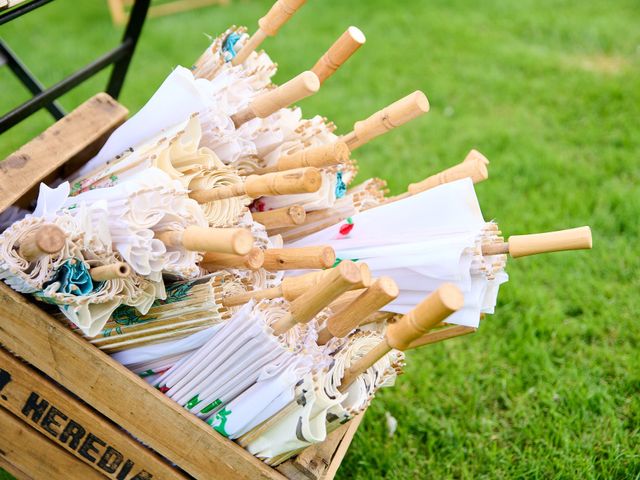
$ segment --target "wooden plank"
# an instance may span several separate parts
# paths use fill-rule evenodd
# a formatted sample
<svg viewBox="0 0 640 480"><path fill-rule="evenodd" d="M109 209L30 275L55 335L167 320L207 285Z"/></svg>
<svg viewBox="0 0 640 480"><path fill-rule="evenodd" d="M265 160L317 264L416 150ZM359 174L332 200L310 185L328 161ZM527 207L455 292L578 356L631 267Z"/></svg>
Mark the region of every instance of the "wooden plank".
<svg viewBox="0 0 640 480"><path fill-rule="evenodd" d="M351 421L348 429L334 454L334 455L328 470L322 478L322 480L333 480L350 446L354 436L366 412L365 411Z"/></svg>
<svg viewBox="0 0 640 480"><path fill-rule="evenodd" d="M331 480L340 464L365 413L359 415L346 424L341 426L330 434L324 442L309 447L304 450L296 457L278 466L277 470L291 480ZM329 473L335 465L335 469L329 477Z"/></svg>
<svg viewBox="0 0 640 480"><path fill-rule="evenodd" d="M143 442L196 478L209 479L285 479L282 475L269 467L236 444L213 431L209 426L119 364L22 297L4 285L0 285L0 342L9 350L20 356L85 401Z"/></svg>
<svg viewBox="0 0 640 480"><path fill-rule="evenodd" d="M0 211L4 210L29 192L33 191L33 187L64 165L76 165L80 161L85 160L101 146L106 136L126 119L128 111L105 93L100 93L85 102L0 163ZM67 174L72 172L65 170Z"/></svg>
<svg viewBox="0 0 640 480"><path fill-rule="evenodd" d="M78 400L68 394L34 370L0 347L0 405L62 448L107 477L119 480L129 480L133 478L168 478L183 479L187 478L162 460L154 453L139 443Z"/></svg>
<svg viewBox="0 0 640 480"><path fill-rule="evenodd" d="M102 475L60 448L5 410L0 408L0 456L2 460L12 466L11 471L15 473L22 472L25 478L56 480L81 479L83 480L104 479Z"/></svg>
<svg viewBox="0 0 640 480"><path fill-rule="evenodd" d="M11 475L17 479L24 480L32 480L32 477L23 472L13 465L9 464L0 454L0 470L3 470Z"/></svg>

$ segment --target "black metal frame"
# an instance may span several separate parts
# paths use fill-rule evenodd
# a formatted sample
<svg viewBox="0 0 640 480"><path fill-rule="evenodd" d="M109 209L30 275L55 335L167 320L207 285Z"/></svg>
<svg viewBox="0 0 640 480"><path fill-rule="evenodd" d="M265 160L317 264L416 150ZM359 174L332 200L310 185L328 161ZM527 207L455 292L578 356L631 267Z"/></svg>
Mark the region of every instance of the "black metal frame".
<svg viewBox="0 0 640 480"><path fill-rule="evenodd" d="M0 118L0 133L6 131L42 108L46 108L56 120L64 116L65 112L55 100L76 86L94 75L109 65L114 64L106 89L108 94L117 99L120 93L150 5L150 0L135 0L122 41L117 47L99 57L94 61L51 87L44 89L42 85L20 60L12 50L0 38L0 55L6 59L7 65L18 78L34 96L29 100L25 102ZM5 23L48 3L54 0L31 0L5 12L0 12L0 25Z"/></svg>

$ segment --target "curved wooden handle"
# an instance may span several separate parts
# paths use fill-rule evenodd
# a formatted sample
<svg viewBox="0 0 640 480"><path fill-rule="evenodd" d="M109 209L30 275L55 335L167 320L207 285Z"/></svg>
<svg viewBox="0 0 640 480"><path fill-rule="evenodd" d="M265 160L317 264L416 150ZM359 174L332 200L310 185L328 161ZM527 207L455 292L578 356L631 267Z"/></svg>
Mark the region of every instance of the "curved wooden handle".
<svg viewBox="0 0 640 480"><path fill-rule="evenodd" d="M311 167L297 169L260 175L251 175L245 178L244 189L247 195L252 198L257 198L263 196L269 196L295 194L310 193L318 191L322 184L322 177L318 169Z"/></svg>
<svg viewBox="0 0 640 480"><path fill-rule="evenodd" d="M264 262L264 254L261 248L255 247L250 250L248 254L244 255L225 254L221 253L209 252L205 254L201 263L201 267L210 272L222 269L231 268L257 270L261 268Z"/></svg>
<svg viewBox="0 0 640 480"><path fill-rule="evenodd" d="M303 224L306 217L306 213L303 207L298 205L293 205L293 206L276 209L263 212L253 212L252 215L253 220L263 225L268 230L279 228L289 227Z"/></svg>
<svg viewBox="0 0 640 480"><path fill-rule="evenodd" d="M380 277L368 288L362 293L349 305L328 319L326 330L334 337L344 337L355 328L359 325L361 321L387 304L395 299L399 294L399 290L394 280L388 277Z"/></svg>
<svg viewBox="0 0 640 480"><path fill-rule="evenodd" d="M281 171L305 167L311 167L322 168L345 163L350 157L350 151L345 142L337 142L337 143L308 148L282 157L277 161L276 170Z"/></svg>
<svg viewBox="0 0 640 480"><path fill-rule="evenodd" d="M295 77L287 82L254 98L251 102L248 107L231 116L231 118L237 128L246 122L256 117L265 118L277 111L301 100L317 92L321 86L318 77L312 71L305 71Z"/></svg>
<svg viewBox="0 0 640 480"><path fill-rule="evenodd" d="M293 15L300 8L305 4L306 0L278 0L263 17L258 20L259 29L269 36L275 36L281 27L290 20Z"/></svg>
<svg viewBox="0 0 640 480"><path fill-rule="evenodd" d="M420 91L415 91L372 115L366 119L355 123L353 132L345 136L343 139L351 150L353 150L366 143L378 136L402 125L428 112L429 110L429 103L425 94Z"/></svg>
<svg viewBox="0 0 640 480"><path fill-rule="evenodd" d="M508 240L508 247L510 255L515 258L535 254L569 250L592 249L592 236L590 227L584 226L576 228L558 231L525 235L518 235L510 236Z"/></svg>
<svg viewBox="0 0 640 480"><path fill-rule="evenodd" d="M318 76L321 84L328 78L335 73L337 69L351 57L365 42L366 38L363 32L355 26L351 26L345 31L327 51L322 56L311 70Z"/></svg>
<svg viewBox="0 0 640 480"><path fill-rule="evenodd" d="M272 249L268 249L264 251L264 263L263 268L269 271L291 270L302 269L322 269L331 267L335 263L336 257L335 252L331 246L313 246L311 247Z"/></svg>
<svg viewBox="0 0 640 480"><path fill-rule="evenodd" d="M448 183L468 177L471 178L474 184L482 181L488 179L488 170L486 164L479 158L475 157L471 159L467 159L459 164L427 178L421 182L410 184L407 191L412 195L422 192L443 184Z"/></svg>
<svg viewBox="0 0 640 480"><path fill-rule="evenodd" d="M156 233L156 238L160 239L165 245L173 247L181 247L191 251L204 252L208 252L229 253L237 255L244 255L248 254L253 246L254 239L249 230L241 228L210 228L194 226L190 226L182 231L167 231Z"/></svg>
<svg viewBox="0 0 640 480"><path fill-rule="evenodd" d="M445 283L427 297L412 310L403 316L399 321L388 326L385 338L389 347L404 351L415 340L434 327L463 306L464 300L463 296L459 289L453 284Z"/></svg>
<svg viewBox="0 0 640 480"><path fill-rule="evenodd" d="M124 262L117 262L115 263L96 267L89 269L89 274L94 281L102 281L111 280L119 278L126 278L131 274L131 270L128 264Z"/></svg>
<svg viewBox="0 0 640 480"><path fill-rule="evenodd" d="M66 235L58 226L51 224L46 224L39 227L35 230L29 233L20 243L18 249L18 254L27 261L31 261L35 260L41 256L54 254L60 251L64 248L66 241Z"/></svg>

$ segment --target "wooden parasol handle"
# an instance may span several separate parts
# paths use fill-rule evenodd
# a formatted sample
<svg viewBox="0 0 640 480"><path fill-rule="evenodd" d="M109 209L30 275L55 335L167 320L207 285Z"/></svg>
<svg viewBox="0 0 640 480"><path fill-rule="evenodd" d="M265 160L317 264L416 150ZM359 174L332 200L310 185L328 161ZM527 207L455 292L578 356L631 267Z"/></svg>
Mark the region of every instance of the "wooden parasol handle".
<svg viewBox="0 0 640 480"><path fill-rule="evenodd" d="M365 42L366 38L363 32L355 26L351 26L344 32L328 50L324 53L311 70L317 75L321 83L322 83L337 71L337 69L349 59Z"/></svg>
<svg viewBox="0 0 640 480"><path fill-rule="evenodd" d="M303 224L306 217L306 213L303 207L299 205L293 205L293 206L276 209L263 212L256 212L252 213L253 220L261 224L268 230L295 226Z"/></svg>
<svg viewBox="0 0 640 480"><path fill-rule="evenodd" d="M319 269L330 268L335 263L336 257L335 252L331 246L313 246L311 247L273 249L267 249L264 253L265 258L263 268L269 271L291 270L304 269Z"/></svg>
<svg viewBox="0 0 640 480"><path fill-rule="evenodd" d="M466 155L464 161L472 161L479 160L486 165L490 163L486 156L485 156L477 150L473 149Z"/></svg>
<svg viewBox="0 0 640 480"><path fill-rule="evenodd" d="M305 71L295 77L287 82L254 98L246 108L231 116L231 118L237 128L248 121L256 117L265 118L277 111L301 100L317 92L320 87L320 82L316 74L310 71Z"/></svg>
<svg viewBox="0 0 640 480"><path fill-rule="evenodd" d="M420 91L416 91L375 113L365 120L359 121L354 124L354 130L342 138L347 144L352 151L376 137L402 125L428 112L429 110L429 103L425 94Z"/></svg>
<svg viewBox="0 0 640 480"><path fill-rule="evenodd" d="M372 285L363 292L351 303L334 315L329 318L327 322L327 326L319 332L318 340L318 344L324 345L333 337L341 338L345 336L359 325L361 321L380 309L393 300L399 295L399 290L394 280L389 277L381 277L374 281Z"/></svg>
<svg viewBox="0 0 640 480"><path fill-rule="evenodd" d="M384 339L370 351L351 365L343 377L340 391L345 391L355 379L378 361L392 349L406 350L412 342L440 323L454 312L462 308L464 301L463 295L455 285L446 283L433 292L397 322L388 326Z"/></svg>
<svg viewBox="0 0 640 480"><path fill-rule="evenodd" d="M252 299L258 300L282 297L291 302L303 294L311 290L320 282L322 278L330 274L333 269L324 270L306 273L306 274L293 277L285 277L279 286L268 289L247 292L242 294L234 295L226 297L222 300L223 305L228 306L237 306L245 303ZM355 283L350 286L348 290L355 290L365 288L371 286L371 275L369 267L364 263L359 263L358 266L360 270L361 278L360 282Z"/></svg>
<svg viewBox="0 0 640 480"><path fill-rule="evenodd" d="M182 231L165 231L156 233L156 237L168 246L173 247L181 247L191 251L204 252L208 252L229 253L237 255L244 255L248 254L253 246L254 239L249 230L241 228L211 228L194 226L190 226Z"/></svg>
<svg viewBox="0 0 640 480"><path fill-rule="evenodd" d="M251 175L245 178L245 183L219 187L207 190L199 190L190 192L189 197L202 204L244 195L254 198L265 196L310 193L316 192L322 186L322 177L318 169L311 167L297 169L280 172L270 173L263 175Z"/></svg>
<svg viewBox="0 0 640 480"><path fill-rule="evenodd" d="M590 227L584 226L576 228L558 231L525 235L514 235L509 237L508 242L501 242L490 244L486 244L482 246L482 251L484 255L493 255L509 253L514 258L536 254L570 250L592 249L592 236Z"/></svg>
<svg viewBox="0 0 640 480"><path fill-rule="evenodd" d="M120 278L128 278L131 274L131 269L127 263L123 262L117 262L111 264L90 268L89 273L93 281L101 281L112 280Z"/></svg>
<svg viewBox="0 0 640 480"><path fill-rule="evenodd" d="M282 171L306 167L310 167L323 168L344 163L350 158L350 150L344 142L338 142L333 144L311 147L289 154L282 156L275 165L258 170L254 173L267 173L275 171Z"/></svg>
<svg viewBox="0 0 640 480"><path fill-rule="evenodd" d="M353 262L349 261L343 261L327 275L322 277L320 281L313 289L309 290L290 303L290 315L282 318L272 326L276 335L282 334L298 323L305 323L309 321L332 301L355 284L361 281L361 275L359 267Z"/></svg>
<svg viewBox="0 0 640 480"><path fill-rule="evenodd" d="M47 255L51 255L59 252L64 248L66 241L66 235L58 226L51 224L46 224L39 227L25 236L18 246L18 254L27 261L33 261L42 256Z"/></svg>
<svg viewBox="0 0 640 480"><path fill-rule="evenodd" d="M245 44L232 61L233 66L243 63L246 59L264 40L268 36L275 36L280 29L307 0L278 0L267 13L266 15L259 19L258 23L259 27L257 31Z"/></svg>
<svg viewBox="0 0 640 480"><path fill-rule="evenodd" d="M264 262L264 254L262 248L254 247L245 255L239 255L210 252L205 254L200 266L210 272L222 269L231 268L254 270L260 269Z"/></svg>
<svg viewBox="0 0 640 480"><path fill-rule="evenodd" d="M429 332L414 340L407 348L409 350L422 346L435 343L449 339L466 335L476 332L478 328L460 325L451 326Z"/></svg>
<svg viewBox="0 0 640 480"><path fill-rule="evenodd" d="M429 177L422 181L417 183L410 184L407 191L412 195L428 190L437 186L465 178L470 177L474 184L488 179L488 170L486 164L482 159L476 157L464 159L464 161L437 174Z"/></svg>

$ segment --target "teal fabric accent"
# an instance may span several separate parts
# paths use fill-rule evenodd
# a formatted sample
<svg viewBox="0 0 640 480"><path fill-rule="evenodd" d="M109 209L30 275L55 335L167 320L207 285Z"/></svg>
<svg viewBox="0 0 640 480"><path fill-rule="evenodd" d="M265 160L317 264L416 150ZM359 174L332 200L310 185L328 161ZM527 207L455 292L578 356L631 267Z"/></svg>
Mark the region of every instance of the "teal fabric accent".
<svg viewBox="0 0 640 480"><path fill-rule="evenodd" d="M223 42L222 48L224 60L225 62L229 62L235 57L237 53L235 50L235 45L241 37L238 33L232 33L227 36Z"/></svg>
<svg viewBox="0 0 640 480"><path fill-rule="evenodd" d="M337 172L337 181L335 190L335 194L337 199L342 198L346 194L347 188L347 187L342 178L342 172Z"/></svg>
<svg viewBox="0 0 640 480"><path fill-rule="evenodd" d="M78 259L74 258L67 261L62 265L58 269L51 280L44 284L45 288L53 283L58 282L60 285L59 292L78 296L83 295L87 295L100 285L98 284L95 285L84 262Z"/></svg>

